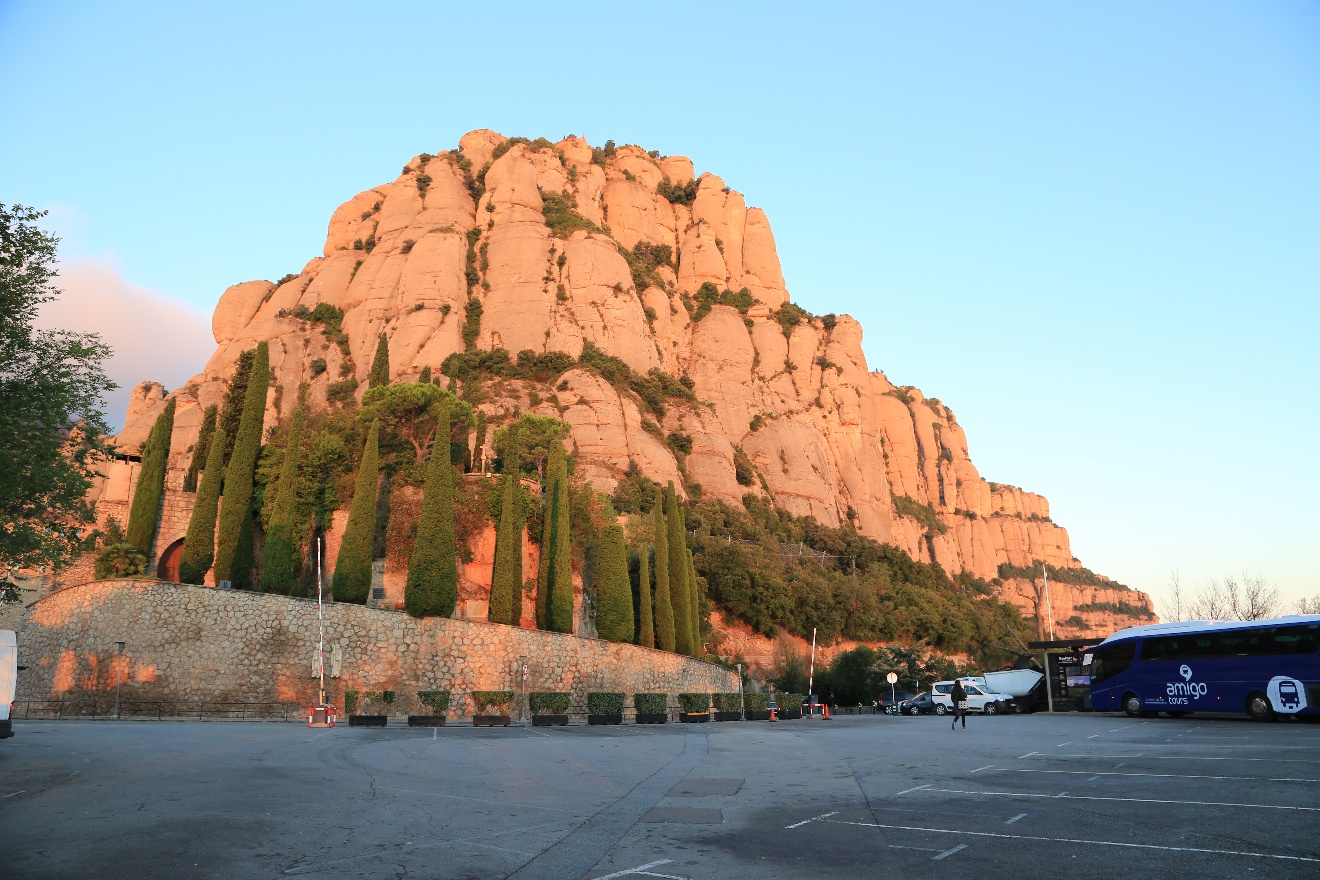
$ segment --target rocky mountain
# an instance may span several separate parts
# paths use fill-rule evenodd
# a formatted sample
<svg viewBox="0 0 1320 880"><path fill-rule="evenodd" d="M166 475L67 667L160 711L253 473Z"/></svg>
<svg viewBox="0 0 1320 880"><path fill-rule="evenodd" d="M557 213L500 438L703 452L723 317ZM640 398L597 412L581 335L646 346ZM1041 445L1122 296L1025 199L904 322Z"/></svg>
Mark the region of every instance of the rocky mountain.
<svg viewBox="0 0 1320 880"><path fill-rule="evenodd" d="M580 137L530 142L481 129L464 136L456 150L412 158L396 179L359 193L333 212L322 254L279 282L249 281L225 290L212 316L216 347L202 374L171 394L178 400L172 451L184 468L207 405L218 404L241 351L269 339L273 383L268 402L268 426L302 400L315 409L362 395L379 335L386 335L394 380L457 368L451 354L472 352L467 369L481 369L481 353L507 351L513 363L556 354L615 358L629 373L611 382L601 371L573 366L552 381L495 381L483 405L496 425L516 408L569 421L578 465L600 491L611 492L629 469L738 505L746 492L768 497L781 508L897 545L915 558L990 581L1006 566L1003 595L1035 614L1032 582L1011 572L1041 562L1076 575L1052 597L1056 626L1070 617L1097 628L1132 623L1132 616L1150 610L1149 598L1084 572L1043 496L984 479L971 459L966 435L949 406L866 368L860 324L845 315L812 316L791 303L767 216L713 174L695 175L690 159L660 156L635 146L593 148ZM149 382L138 388L119 442L127 450L141 445L165 399L163 389Z"/></svg>

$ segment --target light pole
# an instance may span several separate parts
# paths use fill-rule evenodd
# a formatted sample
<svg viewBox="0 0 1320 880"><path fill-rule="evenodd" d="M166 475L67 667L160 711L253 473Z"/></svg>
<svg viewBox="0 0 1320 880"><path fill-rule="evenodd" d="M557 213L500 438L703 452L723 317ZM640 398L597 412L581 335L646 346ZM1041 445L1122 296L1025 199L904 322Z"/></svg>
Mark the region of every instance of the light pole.
<svg viewBox="0 0 1320 880"><path fill-rule="evenodd" d="M115 642L117 649L116 676L116 689L114 713L115 720L119 720L121 711L120 696L120 687L122 675L123 657L123 651L127 642L121 640Z"/></svg>

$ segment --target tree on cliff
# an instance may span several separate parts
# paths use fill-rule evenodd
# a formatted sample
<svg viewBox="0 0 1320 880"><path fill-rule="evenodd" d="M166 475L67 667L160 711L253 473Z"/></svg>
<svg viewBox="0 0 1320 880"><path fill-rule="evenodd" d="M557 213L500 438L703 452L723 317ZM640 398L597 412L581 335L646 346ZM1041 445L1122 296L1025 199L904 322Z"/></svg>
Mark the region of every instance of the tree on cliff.
<svg viewBox="0 0 1320 880"><path fill-rule="evenodd" d="M561 441L555 440L550 451L549 469L552 482L547 498L550 503L546 510L547 518L551 525L548 544L542 545L542 552L550 554L547 581L548 602L547 617L548 629L559 632L571 633L573 629L573 610L571 504L567 464Z"/></svg>
<svg viewBox="0 0 1320 880"><path fill-rule="evenodd" d="M457 596L457 551L454 524L454 470L449 453L449 415L447 409L441 413L430 455L420 513L404 593L405 610L414 617L451 616L456 608Z"/></svg>
<svg viewBox="0 0 1320 880"><path fill-rule="evenodd" d="M332 588L335 601L366 604L371 586L373 545L379 476L379 422L372 422L360 462L348 519L335 566Z"/></svg>
<svg viewBox="0 0 1320 880"><path fill-rule="evenodd" d="M155 422L142 451L142 463L130 508L129 518L126 533L128 543L136 547L150 558L152 546L156 537L162 499L164 492L164 482L176 407L176 398L170 398Z"/></svg>
<svg viewBox="0 0 1320 880"><path fill-rule="evenodd" d="M223 477L223 460L225 444L223 428L218 428L213 435L185 538L179 566L179 578L182 583L202 584L214 561L215 545L215 529L220 491Z"/></svg>
<svg viewBox="0 0 1320 880"><path fill-rule="evenodd" d="M236 557L242 541L250 541L251 502L256 461L261 446L266 398L269 385L269 356L267 343L263 341L258 344L247 386L237 437L225 476L215 563L216 580L231 580L235 585L251 579Z"/></svg>
<svg viewBox="0 0 1320 880"><path fill-rule="evenodd" d="M657 488L652 512L655 566L655 592L654 603L655 647L671 652L675 650L676 639L675 630L675 618L671 602L668 541L668 532L661 490Z"/></svg>
<svg viewBox="0 0 1320 880"><path fill-rule="evenodd" d="M379 336L378 343L374 356L368 379L368 388L373 389L386 386L390 383L390 369L388 343L386 334L382 332Z"/></svg>
<svg viewBox="0 0 1320 880"><path fill-rule="evenodd" d="M256 355L256 348L241 352L237 361L234 374L229 381L218 417L220 426L223 427L226 439L224 458L226 462L231 461L234 447L238 437L239 427L244 409L248 385Z"/></svg>
<svg viewBox="0 0 1320 880"><path fill-rule="evenodd" d="M302 423L304 418L302 409L296 409L286 445L284 458L276 487L275 505L272 517L267 523L260 583L262 591L282 594L295 595L294 561L298 552L294 545L295 509L298 493L299 465Z"/></svg>
<svg viewBox="0 0 1320 880"><path fill-rule="evenodd" d="M433 439L441 440L448 451L452 427L465 425L471 420L472 408L468 402L460 400L451 392L441 389L436 385L400 382L369 389L363 396L361 417L365 420L379 419L382 425L396 435L405 439L413 446L416 462L422 462ZM447 415L450 428L441 433L437 431L441 414Z"/></svg>
<svg viewBox="0 0 1320 880"><path fill-rule="evenodd" d="M523 512L520 481L516 458L503 474L500 517L498 521L488 618L492 622L518 625L521 617Z"/></svg>
<svg viewBox="0 0 1320 880"><path fill-rule="evenodd" d="M648 546L642 546L639 551L638 605L639 609L639 616L637 644L647 647L655 647L655 638L652 607L652 596L649 557L652 549Z"/></svg>
<svg viewBox="0 0 1320 880"><path fill-rule="evenodd" d="M607 523L598 548L596 574L596 624L598 637L615 642L631 642L634 638L634 616L631 587L628 574L627 549L622 528L616 521L613 509L607 506L606 515Z"/></svg>
<svg viewBox="0 0 1320 880"><path fill-rule="evenodd" d="M60 295L53 283L57 240L35 224L45 213L26 207L0 205L0 402L0 569L63 564L80 549L85 537L79 531L94 522L94 512L85 497L107 448L103 436L107 429L101 410L101 394L116 387L106 376L102 366L111 351L96 335L32 328L38 307ZM6 582L0 582L0 601L18 601L17 591Z"/></svg>
<svg viewBox="0 0 1320 880"><path fill-rule="evenodd" d="M669 595L672 608L675 637L675 649L679 654L694 655L694 643L691 616L692 602L688 574L682 513L677 501L674 483L670 480L665 491L667 540Z"/></svg>
<svg viewBox="0 0 1320 880"><path fill-rule="evenodd" d="M516 460L520 465L535 464L539 478L544 478L546 464L555 445L562 445L562 441L570 435L570 425L556 418L524 414L508 426L496 432L495 443L496 453L504 459L503 471L510 471L509 460Z"/></svg>
<svg viewBox="0 0 1320 880"><path fill-rule="evenodd" d="M197 442L193 449L193 455L183 485L184 491L196 492L198 487L198 477L208 458L210 446L218 422L218 408L215 404L206 408Z"/></svg>

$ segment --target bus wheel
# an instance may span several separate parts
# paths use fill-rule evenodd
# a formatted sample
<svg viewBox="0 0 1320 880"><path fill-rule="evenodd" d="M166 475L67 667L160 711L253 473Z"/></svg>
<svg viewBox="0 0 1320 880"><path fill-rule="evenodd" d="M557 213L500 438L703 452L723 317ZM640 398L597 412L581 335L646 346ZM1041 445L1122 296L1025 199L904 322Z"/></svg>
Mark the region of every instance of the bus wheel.
<svg viewBox="0 0 1320 880"><path fill-rule="evenodd" d="M1127 693L1123 699L1123 707L1126 714L1130 717L1136 718L1143 715L1140 697L1132 693Z"/></svg>
<svg viewBox="0 0 1320 880"><path fill-rule="evenodd" d="M1256 721L1265 722L1274 720L1276 716L1266 695L1259 692L1254 692L1247 698L1246 709L1251 718Z"/></svg>

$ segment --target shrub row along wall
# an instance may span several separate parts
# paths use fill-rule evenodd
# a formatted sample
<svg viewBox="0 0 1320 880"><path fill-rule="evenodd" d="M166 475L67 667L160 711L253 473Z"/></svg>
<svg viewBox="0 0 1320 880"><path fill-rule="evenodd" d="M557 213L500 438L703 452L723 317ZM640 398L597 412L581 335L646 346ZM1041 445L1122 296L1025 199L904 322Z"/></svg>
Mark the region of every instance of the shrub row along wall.
<svg viewBox="0 0 1320 880"><path fill-rule="evenodd" d="M316 691L317 604L312 600L144 580L106 580L64 589L37 600L23 622L19 643L20 662L30 668L19 676L18 700L70 700L113 697L116 681L121 680L123 701L314 703ZM327 688L331 702L342 707L344 690L393 690L399 695L393 713L426 713L416 702L416 691L451 690L451 717L471 715L471 690L522 690L518 675L522 657L528 665L527 691L572 691L574 705L585 705L588 691L659 692L716 692L737 690L737 674L716 665L651 649L570 635L466 620L412 618L403 613L342 604L326 604L325 613ZM332 652L341 656L340 677L332 678ZM122 669L118 668L116 641L125 641Z"/></svg>

